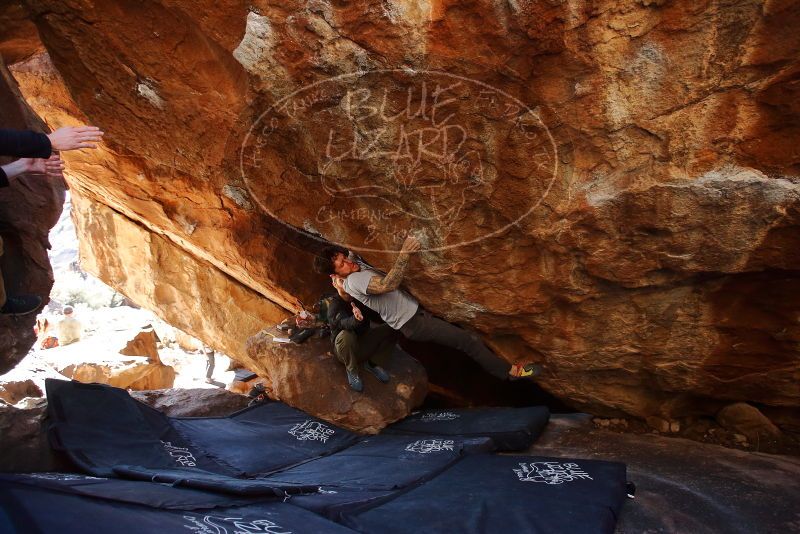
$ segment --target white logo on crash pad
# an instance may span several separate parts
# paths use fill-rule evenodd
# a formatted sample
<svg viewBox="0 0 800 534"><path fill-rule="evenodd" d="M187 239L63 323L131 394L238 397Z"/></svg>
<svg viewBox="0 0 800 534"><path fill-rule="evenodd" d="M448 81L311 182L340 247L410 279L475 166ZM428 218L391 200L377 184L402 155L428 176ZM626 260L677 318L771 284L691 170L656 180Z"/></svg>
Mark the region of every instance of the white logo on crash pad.
<svg viewBox="0 0 800 534"><path fill-rule="evenodd" d="M197 461L187 447L178 447L171 444L171 442L161 441L161 442L165 450L175 461L179 465L183 467L196 467Z"/></svg>
<svg viewBox="0 0 800 534"><path fill-rule="evenodd" d="M555 485L582 479L593 480L589 474L582 470L578 464L572 463L544 462L533 462L529 463L519 463L520 469L513 469L520 481L527 482L538 482L551 485Z"/></svg>
<svg viewBox="0 0 800 534"><path fill-rule="evenodd" d="M422 415L420 421L423 422L427 422L448 421L458 419L461 415L450 412L430 412Z"/></svg>
<svg viewBox="0 0 800 534"><path fill-rule="evenodd" d="M406 446L405 450L411 452L416 452L422 454L426 454L434 452L449 451L454 451L454 440L449 440L427 439L425 440L419 440L409 444Z"/></svg>
<svg viewBox="0 0 800 534"><path fill-rule="evenodd" d="M255 534L259 533L264 534L292 534L292 531L288 530L272 521L265 519L247 521L242 518L230 517L186 515L182 517L189 523L183 526L193 532L201 534Z"/></svg>
<svg viewBox="0 0 800 534"><path fill-rule="evenodd" d="M316 441L320 441L324 443L336 432L331 428L322 423L311 420L307 420L294 426L287 432L298 440L303 441L309 440Z"/></svg>

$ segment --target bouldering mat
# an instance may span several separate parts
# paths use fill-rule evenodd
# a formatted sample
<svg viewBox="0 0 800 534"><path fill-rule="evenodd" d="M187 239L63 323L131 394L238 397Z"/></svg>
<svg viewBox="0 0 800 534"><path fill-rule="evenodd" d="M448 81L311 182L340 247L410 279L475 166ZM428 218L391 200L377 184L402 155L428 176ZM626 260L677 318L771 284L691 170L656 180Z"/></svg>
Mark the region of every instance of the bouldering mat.
<svg viewBox="0 0 800 534"><path fill-rule="evenodd" d="M527 449L539 436L548 422L550 414L548 408L541 406L519 408L497 407L466 409L428 410L417 412L386 428L382 433L389 434L450 436L463 438L472 437L488 437L494 442L498 451L517 451Z"/></svg>
<svg viewBox="0 0 800 534"><path fill-rule="evenodd" d="M626 495L626 470L624 464L590 460L520 456L474 455L466 457L435 478L390 500L343 513L343 524L361 532L400 533L452 533L479 534L491 532L566 533L611 533Z"/></svg>
<svg viewBox="0 0 800 534"><path fill-rule="evenodd" d="M157 508L112 500L67 493L50 488L0 479L0 532L11 534L84 534L88 532L111 532L118 534L165 533L184 534L188 532L224 534L284 533L333 534L348 533L352 531L309 511L278 500L257 503L244 506L216 508L208 510L191 509L187 510Z"/></svg>

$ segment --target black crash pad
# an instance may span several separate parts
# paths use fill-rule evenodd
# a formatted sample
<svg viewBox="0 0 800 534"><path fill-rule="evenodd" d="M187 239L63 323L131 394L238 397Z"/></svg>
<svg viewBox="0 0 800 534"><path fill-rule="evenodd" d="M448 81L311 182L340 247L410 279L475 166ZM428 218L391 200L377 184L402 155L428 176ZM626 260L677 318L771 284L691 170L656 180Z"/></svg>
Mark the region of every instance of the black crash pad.
<svg viewBox="0 0 800 534"><path fill-rule="evenodd" d="M11 534L84 534L88 532L127 534L157 533L162 534L211 533L215 534L270 533L344 534L352 531L307 510L276 500L242 506L217 508L209 510L189 510L163 509L72 494L44 487L0 479L0 532ZM142 482L148 486L159 486L158 484Z"/></svg>
<svg viewBox="0 0 800 534"><path fill-rule="evenodd" d="M305 485L286 483L281 483L259 479L242 479L219 474L186 468L164 469L166 468L152 469L139 466L117 465L113 468L114 474L128 479L163 483L201 490L213 491L242 496L265 496L272 495L284 498L289 495L301 493L311 493L317 490L318 485Z"/></svg>
<svg viewBox="0 0 800 534"><path fill-rule="evenodd" d="M451 465L471 449L479 452L488 446L481 443L472 443L445 437L423 438L403 436L374 436L344 450L262 478L277 485L295 485L299 486L315 484L327 490L346 490L375 491L399 489L431 478Z"/></svg>
<svg viewBox="0 0 800 534"><path fill-rule="evenodd" d="M343 514L344 524L360 532L401 533L453 533L476 534L489 532L564 533L612 533L621 507L626 495L626 470L624 464L600 461L520 456L475 455L466 457L435 478L386 502Z"/></svg>
<svg viewBox="0 0 800 534"><path fill-rule="evenodd" d="M359 437L355 434L279 402L265 402L226 417L208 418L180 418L170 419L170 423L180 436L192 443L207 456L245 476L265 474L339 451L358 441Z"/></svg>
<svg viewBox="0 0 800 534"><path fill-rule="evenodd" d="M344 514L376 505L397 496L398 490L379 490L371 491L332 489L320 488L317 493L291 496L288 502L340 523L342 522Z"/></svg>
<svg viewBox="0 0 800 534"><path fill-rule="evenodd" d="M223 418L170 418L130 398L127 392L107 386L47 380L53 442L90 474L128 479L102 482L36 482L1 479L0 531L29 522L33 526L24 532L84 532L87 527L114 525L113 532L145 531L248 532L336 532L339 527L322 517L331 518L360 532L400 533L575 532L611 532L626 492L624 464L597 461L485 454L495 448L526 448L545 424L549 415L540 409L496 409L423 412L391 429L405 432L362 438L279 403L264 403ZM77 525L74 530L56 529L49 507ZM424 413L435 413L437 417L422 419Z"/></svg>
<svg viewBox="0 0 800 534"><path fill-rule="evenodd" d="M382 433L387 434L422 435L450 436L463 438L476 437L489 437L495 444L498 451L517 451L527 449L539 436L548 422L550 414L548 408L541 406L519 408L497 407L465 409L429 410L417 412L402 420L387 427Z"/></svg>
<svg viewBox="0 0 800 534"><path fill-rule="evenodd" d="M131 398L125 390L102 385L47 379L46 386L50 427L49 437L54 448L64 451L73 462L89 474L103 477L114 476L113 466L118 464L139 465L151 468L161 468L190 467L194 469L222 474L235 475L235 470L212 460L201 453L176 432L165 415Z"/></svg>
<svg viewBox="0 0 800 534"><path fill-rule="evenodd" d="M280 403L261 404L224 418L197 418L173 419L131 398L126 391L103 385L53 380L47 380L48 408L51 422L50 437L55 448L63 450L83 470L91 475L104 477L119 476L148 480L156 480L194 487L244 495L296 492L307 489L289 484L278 485L260 480L243 480L243 478L266 474L336 452L356 442L359 438L355 434L329 424Z"/></svg>
<svg viewBox="0 0 800 534"><path fill-rule="evenodd" d="M0 487L10 484L25 485L46 490L92 498L138 504L164 509L197 510L246 505L265 500L275 500L275 495L256 498L203 491L166 484L100 477L73 473L46 472L45 473L11 474L0 474Z"/></svg>

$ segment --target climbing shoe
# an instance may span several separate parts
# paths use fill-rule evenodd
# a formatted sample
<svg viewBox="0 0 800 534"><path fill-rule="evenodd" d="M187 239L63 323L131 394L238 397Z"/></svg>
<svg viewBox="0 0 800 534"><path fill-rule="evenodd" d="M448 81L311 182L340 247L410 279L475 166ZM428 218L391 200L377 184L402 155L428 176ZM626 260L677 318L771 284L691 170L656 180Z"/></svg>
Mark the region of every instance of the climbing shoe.
<svg viewBox="0 0 800 534"><path fill-rule="evenodd" d="M38 295L20 295L18 296L11 296L7 297L6 303L0 310L1 314L16 316L23 316L31 313L35 311L40 307L42 300Z"/></svg>
<svg viewBox="0 0 800 534"><path fill-rule="evenodd" d="M528 363L526 364L513 364L509 374L511 380L524 379L536 379L542 372L542 366L534 363Z"/></svg>
<svg viewBox="0 0 800 534"><path fill-rule="evenodd" d="M389 374L382 367L375 365L368 361L364 363L365 369L375 376L380 382L385 383L389 382L390 378Z"/></svg>
<svg viewBox="0 0 800 534"><path fill-rule="evenodd" d="M347 369L347 376L348 382L352 390L359 392L363 391L363 383L356 370Z"/></svg>

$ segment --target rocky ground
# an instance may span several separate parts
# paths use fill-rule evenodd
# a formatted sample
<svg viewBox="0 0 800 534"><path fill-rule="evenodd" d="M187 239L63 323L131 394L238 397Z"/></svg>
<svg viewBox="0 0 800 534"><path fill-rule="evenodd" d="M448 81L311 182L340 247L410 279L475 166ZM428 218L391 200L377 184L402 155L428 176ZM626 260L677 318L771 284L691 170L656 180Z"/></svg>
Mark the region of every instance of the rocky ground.
<svg viewBox="0 0 800 534"><path fill-rule="evenodd" d="M800 458L741 451L679 438L671 438L650 434L619 433L593 425L590 417L578 415L558 415L553 417L541 438L527 453L539 455L599 459L623 462L628 465L628 479L637 485L636 498L626 503L619 519L617 533L683 532L696 534L713 533L796 532L800 527Z"/></svg>
<svg viewBox="0 0 800 534"><path fill-rule="evenodd" d="M618 434L651 435L669 438L678 438L745 451L800 456L800 437L797 433L781 432L772 435L763 429L747 429L739 423L723 426L718 419L704 418L687 419L683 425L673 423L672 429L661 426L661 430L656 429L646 422L634 419L614 418L593 418L592 423L599 429ZM726 423L731 423L722 416L720 419Z"/></svg>

